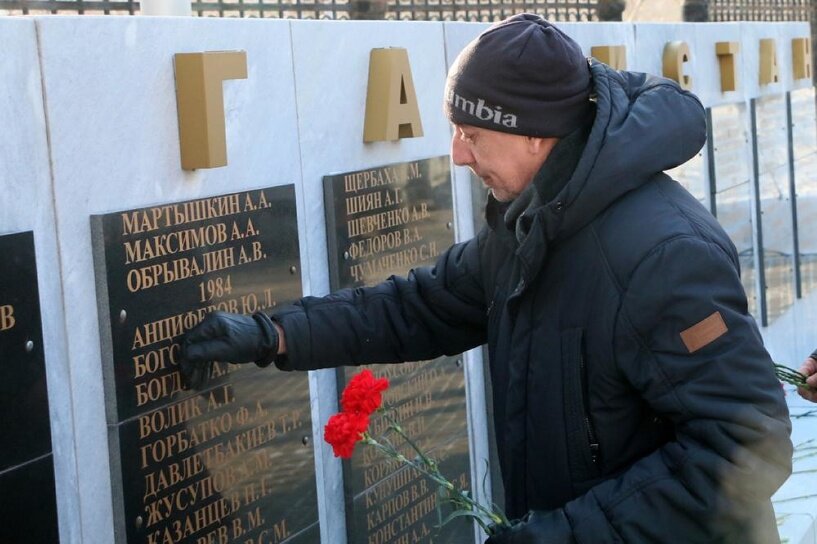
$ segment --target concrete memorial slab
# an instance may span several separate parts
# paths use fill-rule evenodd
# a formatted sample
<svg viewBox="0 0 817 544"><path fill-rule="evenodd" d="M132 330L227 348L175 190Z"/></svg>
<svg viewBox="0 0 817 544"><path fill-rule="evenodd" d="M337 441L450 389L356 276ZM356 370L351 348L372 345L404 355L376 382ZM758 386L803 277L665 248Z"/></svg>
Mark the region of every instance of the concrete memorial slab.
<svg viewBox="0 0 817 544"><path fill-rule="evenodd" d="M47 129L43 105L35 23L29 19L0 17L0 48L4 52L0 61L0 123L4 136L4 144L0 150L0 236L4 250L0 259L3 274L0 285L4 298L16 298L18 303L0 302L4 325L0 326L0 367L4 377L0 394L4 446L0 468L0 488L4 489L0 517L0 541L73 542L81 540L76 472L73 441L74 430L68 362L65 356L64 324L52 193L50 183ZM30 340L31 351L24 350ZM6 490L20 490L19 495Z"/></svg>
<svg viewBox="0 0 817 544"><path fill-rule="evenodd" d="M416 266L433 265L438 255L454 242L449 156L383 166L324 177L331 289L372 285L393 274L405 275ZM349 542L474 542L469 522L457 519L437 531L439 495L435 485L420 474L366 447L344 465ZM471 486L464 375L462 357L443 357L432 361L387 365L370 365L375 375L389 377L390 387L384 396L384 403L394 409L394 416L418 447L438 462L443 475L468 490ZM369 425L375 435L383 433L390 423L382 416L376 416ZM360 369L344 366L338 373L340 384L346 384ZM394 444L409 457L414 456L399 440ZM445 505L441 505L443 518L448 515Z"/></svg>
<svg viewBox="0 0 817 544"><path fill-rule="evenodd" d="M778 23L741 23L742 61L750 123L752 152L752 179L755 201L754 228L758 233L755 255L755 264L759 289L757 315L759 323L765 328L781 318L788 326L793 326L793 314L787 311L793 303L795 292L793 262L791 202L785 93L794 87L792 55L789 33L797 31L796 27Z"/></svg>
<svg viewBox="0 0 817 544"><path fill-rule="evenodd" d="M765 324L769 324L784 315L793 304L795 296L793 252L793 233L788 151L788 128L785 94L764 95L752 102L757 154L759 203L762 216L761 231L763 248L762 263L764 270Z"/></svg>
<svg viewBox="0 0 817 544"><path fill-rule="evenodd" d="M278 544L323 541L475 541L472 529L434 535L433 499L415 477L364 454L343 466L317 437L337 406L337 394L348 374L325 371L282 377L276 370L213 364L210 383L198 394L180 390L176 366L178 337L210 308L251 311L336 288L366 284L432 259L451 242L470 238L478 227L486 191L467 169L449 167L450 126L441 111L446 72L459 51L489 24L408 22L304 21L83 16L1 20L0 123L7 133L0 157L0 241L27 250L24 266L9 272L17 289L0 295L18 297L33 284L40 294L0 303L0 350L13 346L16 358L34 358L25 370L0 366L7 384L32 383L31 396L17 389L0 392L5 435L31 428L40 439L20 442L0 455L0 488L41 486L56 490L57 522L50 501L1 503L0 519L28 517L42 534L29 533L31 541L60 541L108 544L112 542L270 540ZM559 24L587 53L631 70L670 75L689 85L710 111L710 147L670 173L717 214L738 249L751 311L760 318L762 304L776 317L760 330L774 359L794 367L814 346L817 306L809 221L815 165L814 90L804 58L808 23ZM477 496L502 497L483 482L488 451L484 373L478 349L465 357L383 368L393 381L393 399L424 445L443 452L449 475L471 486ZM416 99L416 124L366 131L372 50L403 71L404 101L378 112L388 118ZM209 53L222 79L198 95L223 99L223 106L179 109L174 58L179 53ZM776 496L781 534L791 542L812 542L815 532L813 505L802 479L792 478ZM196 170L182 170L180 131L202 111L224 115L206 122L205 157ZM226 215L162 224L162 212L236 197L253 205ZM812 435L801 405L793 433L802 453ZM410 206L417 219L385 223L377 217ZM25 351L33 331L34 302L38 302L42 338ZM793 296L794 255L799 256L803 299ZM367 173L386 180L378 186L360 183ZM391 71L377 83L385 89L395 81ZM782 125L789 102L793 129ZM813 466L801 458L794 467L808 472ZM760 259L760 248L784 261ZM0 541L19 536L0 532Z"/></svg>
<svg viewBox="0 0 817 544"><path fill-rule="evenodd" d="M181 329L153 328L155 343L139 345L134 330L173 316L237 297L238 310L252 311L250 298L263 305L301 295L296 280L305 280L296 256L303 253L300 161L291 50L289 22L196 19L60 17L38 19L47 113L51 137L51 156L66 319L70 323L67 354L72 370L73 407L80 495L94 498L94 506L82 510L84 542L143 542L182 535L189 540L255 532L284 543L310 537L298 530L316 531L318 518L311 465L300 452L311 450L310 415L307 374L298 374L281 383L288 395L268 397L280 376L275 369L247 369L221 379L202 397L180 392L163 396L176 383L173 344L194 320L183 321ZM247 59L247 78L222 83L228 164L222 168L182 171L173 60L177 52L244 51ZM147 221L127 232L122 212L143 212L161 222L163 209L192 216L199 203L231 198L237 193L243 203L235 221L243 238L177 255L173 241L208 228L232 236L232 219L204 221L175 226ZM236 454L241 434L263 424L268 434L287 427L286 446L272 458L270 448ZM185 274L174 266L194 254L203 261L211 250L212 272L232 257L236 265L210 275L147 288L148 282ZM209 429L217 415L220 426L234 417L236 428L195 446L196 453L170 449L172 442L181 447L181 432L189 432L203 419ZM234 493L221 495L224 481L202 457L204 451L222 452L227 482L241 484L239 513L232 519ZM98 262L105 262L105 273L96 275L90 216L97 216L103 236L110 220L109 244L96 244ZM240 260L242 248L262 275L284 272L287 282L279 287L275 278L245 276ZM164 416L186 412L202 415L180 425L150 426ZM306 499L296 516L289 516L295 476L300 478L297 488ZM272 462L280 468L264 472L270 479L242 480L241 475ZM283 190L286 214L258 206L263 191L268 202L277 202ZM183 496L172 511L162 510L163 499ZM171 363L150 376L162 352ZM250 233L249 220L256 224L256 215L264 217L255 237ZM254 243L260 241L267 258L256 261ZM192 486L203 491L197 498L179 492ZM232 295L220 297L232 272ZM273 510L255 510L261 500ZM257 210L244 209L247 196ZM206 522L185 525L198 515ZM96 296L107 289L108 301ZM207 482L213 494L204 499ZM286 252L285 263L275 259Z"/></svg>
<svg viewBox="0 0 817 544"><path fill-rule="evenodd" d="M792 158L786 156L789 150L786 122L786 96L789 92L812 87L811 79L799 77L795 68L792 40L809 36L808 24L803 23L741 23L741 38L746 52L742 59L746 81L749 117L754 119L756 131L751 141L757 143L752 174L757 180L757 209L764 213L755 215L756 229L761 232L763 250L761 263L763 276L758 278L758 284L767 285L762 302L766 305L766 320L759 311L758 319L764 326L763 333L766 346L774 358L780 361L800 361L803 352L797 351L796 345L810 345L813 341L813 318L807 304L794 304L795 291L793 262L787 260L791 254L793 231L791 199L804 181L795 177L795 193L791 191L790 178ZM770 223L779 225L781 233L774 232ZM783 115L783 120L773 119L776 114ZM783 258L783 267L777 264ZM802 340L792 341L792 336Z"/></svg>
<svg viewBox="0 0 817 544"><path fill-rule="evenodd" d="M746 65L742 58L746 55L747 44L743 40L741 23L718 23L717 25L709 24L691 24L689 35L696 45L694 62L699 76L694 82L693 90L707 109L721 105L738 103L745 100L751 87L748 83L750 75L746 73Z"/></svg>
<svg viewBox="0 0 817 544"><path fill-rule="evenodd" d="M812 218L817 212L817 129L817 109L815 105L815 88L793 90L790 95L790 104L792 116L793 173L796 190L801 285L801 296L807 297L817 286L817 229L810 228ZM812 348L805 348L805 352Z"/></svg>
<svg viewBox="0 0 817 544"><path fill-rule="evenodd" d="M308 234L310 280L316 294L328 293L334 286L330 280L327 234L334 227L321 220L329 214L321 182L325 176L380 169L382 165L421 162L428 157L438 157L448 152L450 134L447 121L441 111L446 70L442 25L423 23L382 24L370 22L299 21L293 24L293 45L301 143L303 147L303 171L307 214L311 218ZM403 48L407 54L423 133L422 137L364 143L363 138L371 50L382 48ZM344 498L340 463L333 459L331 449L324 447L322 460L327 494L322 498L329 503L343 504ZM336 401L326 402L328 398L337 399L337 385L334 372L318 372L320 421L325 422L337 409ZM336 519L337 512L328 511L326 521L331 535L344 528L350 541L360 541L378 527L363 528L362 532L346 522L354 523L353 510L348 507L346 519ZM464 408L464 387L451 383L451 396L459 397ZM464 409L458 422L462 431L471 432ZM446 230L450 244L458 226L452 224L453 230ZM420 394L404 390L408 401ZM433 535L425 535L419 542L426 542ZM339 248L338 256L349 248ZM470 531L463 539L473 538ZM404 531L410 540L413 533ZM438 244L437 251L446 249ZM457 206L457 194L452 198Z"/></svg>
<svg viewBox="0 0 817 544"><path fill-rule="evenodd" d="M737 249L741 267L741 278L748 300L750 313L759 319L758 297L753 230L755 219L753 213L752 168L752 155L746 105L743 101L732 104L722 104L711 108L713 159L715 178L715 211L719 222L724 228Z"/></svg>
<svg viewBox="0 0 817 544"><path fill-rule="evenodd" d="M340 24L332 21L298 21L292 29L299 126L302 143L306 212L312 220L309 225L310 275L316 290L329 290L325 224L319 219L325 217L322 177L335 172L348 172L380 165L442 155L448 153L449 141L448 123L441 111L446 70L441 25L422 23L379 24L374 22L348 21ZM370 52L378 48L403 48L407 50L424 136L363 144L363 139Z"/></svg>
<svg viewBox="0 0 817 544"><path fill-rule="evenodd" d="M740 24L742 45L741 56L745 76L746 98L756 98L762 96L780 94L793 89L806 88L812 86L810 79L795 79L793 67L792 39L810 36L809 23L749 22Z"/></svg>

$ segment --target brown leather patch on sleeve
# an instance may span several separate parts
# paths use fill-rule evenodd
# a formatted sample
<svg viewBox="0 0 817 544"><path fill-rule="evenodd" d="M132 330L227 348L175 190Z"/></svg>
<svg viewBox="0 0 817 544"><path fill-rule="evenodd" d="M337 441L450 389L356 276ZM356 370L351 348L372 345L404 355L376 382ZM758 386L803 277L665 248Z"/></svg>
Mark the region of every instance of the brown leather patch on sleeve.
<svg viewBox="0 0 817 544"><path fill-rule="evenodd" d="M680 333L681 338L689 352L692 353L708 345L726 333L728 329L720 313L716 311L708 317L696 324Z"/></svg>

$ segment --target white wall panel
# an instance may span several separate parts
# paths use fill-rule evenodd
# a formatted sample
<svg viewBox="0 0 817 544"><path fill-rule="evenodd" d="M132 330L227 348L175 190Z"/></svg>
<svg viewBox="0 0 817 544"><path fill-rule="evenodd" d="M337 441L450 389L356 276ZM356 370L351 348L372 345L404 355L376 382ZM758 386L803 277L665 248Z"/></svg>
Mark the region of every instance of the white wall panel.
<svg viewBox="0 0 817 544"><path fill-rule="evenodd" d="M33 231L36 255L51 427L61 541L80 542L78 479L74 451L74 416L72 403L71 372L65 352L65 336L59 263L60 257L57 247L46 129L35 23L31 20L0 18L0 89L0 125L3 135L3 144L0 148L0 235L23 231Z"/></svg>
<svg viewBox="0 0 817 544"><path fill-rule="evenodd" d="M69 324L67 354L71 367L70 387L74 394L75 434L79 493L83 499L82 518L83 542L107 544L113 541L111 490L98 323L89 215L295 182L300 196L300 167L288 22L279 21L81 16L38 19L49 125L66 319ZM247 52L248 79L225 81L224 92L229 166L184 173L180 167L173 53L240 49Z"/></svg>
<svg viewBox="0 0 817 544"><path fill-rule="evenodd" d="M329 293L328 264L322 176L448 154L448 127L441 110L445 73L442 25L437 23L330 21L292 21L292 34L300 136L302 145L306 239L309 251L308 268L314 295ZM408 54L423 130L423 136L390 142L363 143L363 136L370 50L388 47L405 48ZM324 504L322 534L327 541L338 542L345 538L345 529L340 462L333 457L331 449L322 445L315 450L323 465ZM313 400L320 405L314 420L322 424L337 410L337 389L333 370L312 373L316 394Z"/></svg>

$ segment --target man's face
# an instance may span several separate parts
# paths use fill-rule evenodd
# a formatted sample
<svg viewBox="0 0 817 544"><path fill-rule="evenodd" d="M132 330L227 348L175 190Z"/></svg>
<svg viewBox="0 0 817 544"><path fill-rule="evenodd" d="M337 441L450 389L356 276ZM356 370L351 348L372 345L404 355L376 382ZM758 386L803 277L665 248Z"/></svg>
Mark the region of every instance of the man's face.
<svg viewBox="0 0 817 544"><path fill-rule="evenodd" d="M530 184L552 148L558 140L554 138L535 138L496 131L468 125L454 125L454 133L451 146L451 153L453 161L456 165L469 167L491 190L495 198L500 201L509 201L515 199Z"/></svg>

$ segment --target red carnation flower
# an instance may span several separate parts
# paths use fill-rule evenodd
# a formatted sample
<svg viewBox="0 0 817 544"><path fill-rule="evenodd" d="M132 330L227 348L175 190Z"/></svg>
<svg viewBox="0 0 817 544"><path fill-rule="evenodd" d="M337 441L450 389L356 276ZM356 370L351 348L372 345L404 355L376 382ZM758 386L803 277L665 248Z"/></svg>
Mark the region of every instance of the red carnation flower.
<svg viewBox="0 0 817 544"><path fill-rule="evenodd" d="M341 401L341 405L344 412L370 414L377 410L382 405L382 397L381 392L389 388L389 383L387 378L375 378L371 370L366 369L354 376L349 382L342 394Z"/></svg>
<svg viewBox="0 0 817 544"><path fill-rule="evenodd" d="M326 425L324 431L324 440L331 445L335 456L343 458L351 458L354 447L357 442L362 439L362 435L367 429L369 421L369 414L357 413L348 413L344 412L332 416Z"/></svg>

